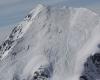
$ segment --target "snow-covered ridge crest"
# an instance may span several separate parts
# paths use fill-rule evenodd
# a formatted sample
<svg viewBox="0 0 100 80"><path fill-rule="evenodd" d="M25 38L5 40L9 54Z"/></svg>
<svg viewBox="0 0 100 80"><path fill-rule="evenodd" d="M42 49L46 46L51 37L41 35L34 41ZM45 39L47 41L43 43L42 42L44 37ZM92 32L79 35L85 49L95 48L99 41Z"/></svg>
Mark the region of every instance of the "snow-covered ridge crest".
<svg viewBox="0 0 100 80"><path fill-rule="evenodd" d="M22 38L22 37L26 32L31 25L33 21L34 22L35 17L44 9L46 8L42 5L40 3L36 8L29 12L29 14L25 17L23 21L18 24L12 31L10 35L7 39L7 40L2 43L0 47L0 60L1 60L7 56L8 54L17 43L18 39Z"/></svg>
<svg viewBox="0 0 100 80"><path fill-rule="evenodd" d="M26 19L32 20L44 9L46 8L44 5L38 4L36 8L30 11L28 15L26 16L24 20L28 20Z"/></svg>

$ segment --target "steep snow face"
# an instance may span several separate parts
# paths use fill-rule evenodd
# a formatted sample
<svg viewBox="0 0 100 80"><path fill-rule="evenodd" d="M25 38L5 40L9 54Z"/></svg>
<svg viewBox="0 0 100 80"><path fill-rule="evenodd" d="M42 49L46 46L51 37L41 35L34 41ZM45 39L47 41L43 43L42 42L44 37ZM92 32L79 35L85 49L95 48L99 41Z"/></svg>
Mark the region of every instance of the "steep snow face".
<svg viewBox="0 0 100 80"><path fill-rule="evenodd" d="M57 8L45 7L41 5L39 5L34 9L25 17L23 21L18 24L12 31L10 35L5 42L1 44L0 51L0 60L1 58L0 65L0 80L82 80L92 80L89 78L90 79L85 79L83 75L84 74L89 77L89 76L93 76L94 80L99 78L100 73L99 72L97 76L92 72L88 72L89 66L88 68L84 67L84 63L90 63L90 59L89 57L90 55L94 56L96 51L98 51L98 47L97 49L96 47L100 40L98 36L100 27L99 26L99 16L95 13L87 9L83 8ZM99 58L96 60L95 58L94 63L98 64L99 66ZM90 64L88 65L96 71L96 68Z"/></svg>

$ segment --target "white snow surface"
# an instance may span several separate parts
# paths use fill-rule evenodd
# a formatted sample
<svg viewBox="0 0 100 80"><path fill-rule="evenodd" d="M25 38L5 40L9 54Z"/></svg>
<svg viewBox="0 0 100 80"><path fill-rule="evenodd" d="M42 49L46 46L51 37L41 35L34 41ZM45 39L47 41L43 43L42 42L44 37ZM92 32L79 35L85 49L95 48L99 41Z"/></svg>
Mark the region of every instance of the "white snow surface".
<svg viewBox="0 0 100 80"><path fill-rule="evenodd" d="M70 8L72 7L66 8L59 8L47 7L39 4L36 8L31 11L24 19L24 20L17 25L12 31L11 33L3 43L2 41L0 52L0 80L84 80L79 77L84 73L85 75L84 69L85 71L84 63L86 63L89 56L94 55L95 53L100 51L97 46L100 42L100 37L99 39L100 31L100 19L98 15L90 10L83 8ZM87 80L92 80L100 79L100 73L98 73L94 74L92 70L85 74L87 75L88 77L88 74L94 78L90 78ZM96 67L95 67L91 64L90 63L91 69L92 69L96 71ZM35 72L39 72L38 76L35 76ZM39 74L42 73L46 73L46 76L42 75Z"/></svg>

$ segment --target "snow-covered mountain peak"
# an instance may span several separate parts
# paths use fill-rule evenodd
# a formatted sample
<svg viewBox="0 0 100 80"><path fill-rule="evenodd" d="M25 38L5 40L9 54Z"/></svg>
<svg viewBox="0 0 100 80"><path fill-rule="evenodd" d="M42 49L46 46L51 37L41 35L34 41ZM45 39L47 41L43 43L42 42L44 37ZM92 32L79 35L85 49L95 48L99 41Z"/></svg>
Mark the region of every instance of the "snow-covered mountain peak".
<svg viewBox="0 0 100 80"><path fill-rule="evenodd" d="M43 4L38 4L34 9L30 11L30 13L34 13L34 11L41 9L43 9L47 6L41 5Z"/></svg>
<svg viewBox="0 0 100 80"><path fill-rule="evenodd" d="M43 6L45 5L39 4L35 7L37 8L35 8L29 12L29 14L24 18L26 19L30 19L28 18L34 19L37 15L38 14L47 7Z"/></svg>
<svg viewBox="0 0 100 80"><path fill-rule="evenodd" d="M89 56L83 56L83 54L93 54L87 51L89 48L92 52L93 47L92 43L97 45L99 43L95 42L91 42L93 41L90 39L94 39L94 31L99 24L100 20L98 15L90 10L83 8L65 8L67 7L60 8L46 7L42 5L39 5L31 11L29 13L24 19L24 20L19 23L12 31L10 35L8 37L0 46L0 80L79 80L79 78L81 74L81 72L76 72L83 68L77 67L81 65L79 64L84 62L81 60L87 60L85 59ZM84 46L85 44L87 49L86 48L84 51ZM90 45L86 46L88 41ZM87 80L92 80L90 79L89 79Z"/></svg>

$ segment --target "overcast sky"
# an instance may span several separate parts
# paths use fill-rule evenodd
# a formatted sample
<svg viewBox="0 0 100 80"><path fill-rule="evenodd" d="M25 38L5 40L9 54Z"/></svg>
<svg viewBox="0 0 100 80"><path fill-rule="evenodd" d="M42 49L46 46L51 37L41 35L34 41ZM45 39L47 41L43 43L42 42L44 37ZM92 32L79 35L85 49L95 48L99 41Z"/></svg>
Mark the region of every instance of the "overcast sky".
<svg viewBox="0 0 100 80"><path fill-rule="evenodd" d="M41 2L41 4L50 5L63 5L77 7L88 7L94 9L98 12L100 11L100 5L99 7L100 3L100 0L0 0L0 27L11 25L19 22L22 20L23 20L24 16L27 15L27 14L30 10L34 8L35 5L36 7L36 4L40 4Z"/></svg>

